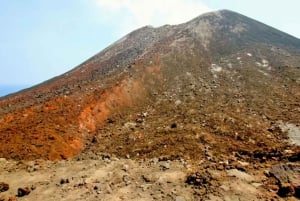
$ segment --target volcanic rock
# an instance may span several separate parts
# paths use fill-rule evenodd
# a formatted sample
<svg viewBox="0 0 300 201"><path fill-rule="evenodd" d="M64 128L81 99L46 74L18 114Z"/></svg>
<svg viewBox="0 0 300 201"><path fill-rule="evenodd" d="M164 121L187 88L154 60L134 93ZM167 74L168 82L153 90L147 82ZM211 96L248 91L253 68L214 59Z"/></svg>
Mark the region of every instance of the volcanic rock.
<svg viewBox="0 0 300 201"><path fill-rule="evenodd" d="M8 190L9 190L9 184L2 182L0 182L0 192L4 192Z"/></svg>
<svg viewBox="0 0 300 201"><path fill-rule="evenodd" d="M26 187L22 188L18 188L17 192L17 196L20 197L22 197L30 194L31 191L30 188Z"/></svg>
<svg viewBox="0 0 300 201"><path fill-rule="evenodd" d="M278 193L279 195L284 197L289 196L293 196L300 197L300 166L296 164L287 164L283 165L278 165L272 166L270 171L270 175L276 178L278 182L279 188Z"/></svg>

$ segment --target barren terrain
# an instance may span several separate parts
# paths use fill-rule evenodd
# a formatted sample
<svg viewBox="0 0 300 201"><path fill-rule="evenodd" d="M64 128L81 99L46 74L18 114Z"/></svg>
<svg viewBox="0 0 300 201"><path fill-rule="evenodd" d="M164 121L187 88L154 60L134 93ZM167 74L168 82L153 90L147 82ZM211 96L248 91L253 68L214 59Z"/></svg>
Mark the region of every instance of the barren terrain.
<svg viewBox="0 0 300 201"><path fill-rule="evenodd" d="M5 200L174 200L178 201L191 200L293 200L300 197L300 154L299 143L300 109L300 40L249 18L230 11L223 10L202 15L186 23L172 26L168 25L156 28L146 27L134 31L69 72L39 85L16 94L1 98L0 103L0 199Z"/></svg>

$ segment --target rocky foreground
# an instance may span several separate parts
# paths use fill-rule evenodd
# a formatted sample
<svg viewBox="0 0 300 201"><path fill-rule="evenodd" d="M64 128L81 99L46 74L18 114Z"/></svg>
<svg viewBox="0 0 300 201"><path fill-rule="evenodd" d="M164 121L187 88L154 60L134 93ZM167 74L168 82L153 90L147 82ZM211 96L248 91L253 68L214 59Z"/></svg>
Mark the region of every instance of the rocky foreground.
<svg viewBox="0 0 300 201"><path fill-rule="evenodd" d="M69 160L57 161L36 160L32 161L17 161L0 158L0 201L25 200L111 200L168 200L181 201L204 200L226 200L230 201L237 200L296 200L300 195L300 166L298 162L279 161L273 160L263 162L263 155L260 162L248 163L237 157L224 161L215 161L209 157L196 163L191 161L182 159L172 160L165 158L156 158L144 160L136 160L129 158L119 158L106 154L98 154L88 153ZM293 155L289 160L298 160L297 155Z"/></svg>

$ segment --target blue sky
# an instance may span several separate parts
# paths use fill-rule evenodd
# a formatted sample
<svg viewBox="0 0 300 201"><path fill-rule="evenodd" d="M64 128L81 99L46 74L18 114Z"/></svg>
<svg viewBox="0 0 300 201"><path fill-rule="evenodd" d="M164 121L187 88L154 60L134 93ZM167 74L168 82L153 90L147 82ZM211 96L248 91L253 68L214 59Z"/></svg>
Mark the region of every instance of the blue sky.
<svg viewBox="0 0 300 201"><path fill-rule="evenodd" d="M0 7L0 96L22 88L34 85L70 70L100 51L124 35L135 29L145 25L159 26L165 24L178 24L189 20L205 12L221 9L230 9L256 19L281 30L300 38L300 0L294 0L180 0L25 0L0 0Z"/></svg>

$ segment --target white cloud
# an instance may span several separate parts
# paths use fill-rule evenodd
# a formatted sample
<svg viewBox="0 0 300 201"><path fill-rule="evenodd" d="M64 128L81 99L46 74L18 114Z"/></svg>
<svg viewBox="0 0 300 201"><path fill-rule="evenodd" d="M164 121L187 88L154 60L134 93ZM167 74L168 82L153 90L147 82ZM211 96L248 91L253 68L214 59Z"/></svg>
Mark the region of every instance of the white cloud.
<svg viewBox="0 0 300 201"><path fill-rule="evenodd" d="M121 32L128 32L134 29L147 25L160 26L166 24L177 24L185 22L203 13L212 10L198 0L96 0L97 5L100 9L101 15L105 15L106 20L114 19L118 19L118 23L120 27ZM110 23L116 23L115 21Z"/></svg>

